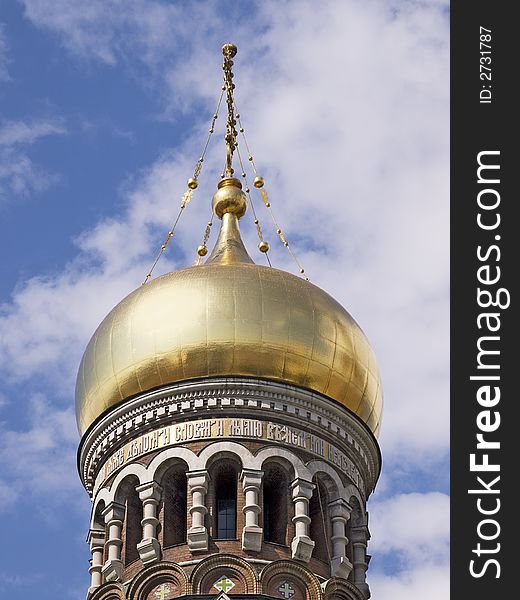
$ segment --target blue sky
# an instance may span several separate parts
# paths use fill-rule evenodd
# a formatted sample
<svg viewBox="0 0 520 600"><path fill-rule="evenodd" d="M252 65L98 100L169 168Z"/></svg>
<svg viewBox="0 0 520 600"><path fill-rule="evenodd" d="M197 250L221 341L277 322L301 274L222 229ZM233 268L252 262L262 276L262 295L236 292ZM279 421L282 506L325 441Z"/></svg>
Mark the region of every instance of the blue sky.
<svg viewBox="0 0 520 600"><path fill-rule="evenodd" d="M221 87L221 44L231 41L240 47L235 63L236 98L257 165L264 176L276 215L312 281L336 297L364 328L379 358L385 390L385 413L380 441L384 457L384 472L369 505L372 537L369 578L376 600L436 599L448 595L448 252L449 101L447 4L441 0L377 1L348 0L312 2L177 2L133 0L2 0L0 7L0 239L0 513L3 525L0 597L83 599L89 582L86 538L90 504L76 474L75 455L78 440L73 411L74 380L81 354L93 330L113 305L141 283L171 222L200 152ZM210 213L210 201L224 158L221 117L204 166L201 182L158 273L192 263ZM274 266L296 272L258 198L257 207ZM253 224L244 222L243 237L259 263Z"/></svg>

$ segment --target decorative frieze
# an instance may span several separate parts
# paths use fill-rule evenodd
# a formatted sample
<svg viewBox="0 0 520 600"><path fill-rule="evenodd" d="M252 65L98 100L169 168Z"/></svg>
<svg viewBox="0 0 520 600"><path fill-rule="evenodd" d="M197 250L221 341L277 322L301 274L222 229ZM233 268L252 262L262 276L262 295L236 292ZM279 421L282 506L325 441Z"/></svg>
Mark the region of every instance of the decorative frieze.
<svg viewBox="0 0 520 600"><path fill-rule="evenodd" d="M305 430L310 423L318 437L329 436L337 439L340 451L353 457L358 468L363 471L363 479L371 490L375 484L379 471L379 454L376 443L356 417L349 415L347 411L321 395L283 384L258 380L237 380L232 383L228 378L220 388L218 380L203 382L189 382L166 387L162 390L146 393L126 403L124 407L116 407L83 439L80 457L81 472L87 489L92 492L100 463L104 461L111 448L124 444L125 437L133 436L141 429L161 430L161 422L172 423L179 419L185 420L188 413L192 413L195 420L200 420L204 413L218 409L225 411L239 406L242 414L255 420L270 419L296 429L300 428L299 422L305 421Z"/></svg>
<svg viewBox="0 0 520 600"><path fill-rule="evenodd" d="M330 463L342 472L360 489L364 492L364 482L360 471L349 457L337 447L323 439L306 431L275 422L240 418L222 418L191 421L169 425L149 432L128 442L109 457L98 475L95 488L99 488L105 480L131 461L151 451L200 440L231 439L241 438L274 442L287 446L304 450Z"/></svg>

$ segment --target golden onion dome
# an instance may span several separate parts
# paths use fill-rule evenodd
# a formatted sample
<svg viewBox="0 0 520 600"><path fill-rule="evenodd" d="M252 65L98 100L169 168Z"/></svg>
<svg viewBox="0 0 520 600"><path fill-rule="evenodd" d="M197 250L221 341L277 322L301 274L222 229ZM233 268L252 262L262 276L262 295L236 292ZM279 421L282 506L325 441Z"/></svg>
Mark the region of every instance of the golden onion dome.
<svg viewBox="0 0 520 600"><path fill-rule="evenodd" d="M108 314L90 340L81 362L76 385L76 414L81 435L106 410L136 394L181 381L224 376L255 377L291 384L320 393L340 403L358 416L377 436L382 412L382 392L376 359L365 335L349 313L328 294L308 281L283 271L254 264L243 245L238 228L238 218L245 212L246 200L238 180L229 178L221 181L213 202L214 211L223 221L216 246L205 264L178 270L156 278L131 293Z"/></svg>

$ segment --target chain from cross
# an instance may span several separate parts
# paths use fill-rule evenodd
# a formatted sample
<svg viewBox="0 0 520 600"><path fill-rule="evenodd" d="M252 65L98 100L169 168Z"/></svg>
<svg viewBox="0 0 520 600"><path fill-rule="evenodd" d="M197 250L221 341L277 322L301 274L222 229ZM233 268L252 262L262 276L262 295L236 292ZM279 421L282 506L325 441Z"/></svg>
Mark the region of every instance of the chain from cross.
<svg viewBox="0 0 520 600"><path fill-rule="evenodd" d="M294 588L293 587L289 582L285 581L278 587L278 590L281 596L287 600L288 600L294 596L295 592Z"/></svg>
<svg viewBox="0 0 520 600"><path fill-rule="evenodd" d="M231 590L235 585L232 580L231 580L226 576L224 576L214 583L214 586L216 589L225 593Z"/></svg>
<svg viewBox="0 0 520 600"><path fill-rule="evenodd" d="M169 585L170 584L165 583L158 586L154 592L154 597L158 600L166 600L166 595L170 593L171 589Z"/></svg>

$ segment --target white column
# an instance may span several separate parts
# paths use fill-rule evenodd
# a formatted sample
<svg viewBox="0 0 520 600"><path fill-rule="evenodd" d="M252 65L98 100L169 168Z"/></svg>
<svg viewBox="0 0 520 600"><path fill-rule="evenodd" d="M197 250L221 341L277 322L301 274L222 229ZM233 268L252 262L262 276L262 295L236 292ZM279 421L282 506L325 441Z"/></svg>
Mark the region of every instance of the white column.
<svg viewBox="0 0 520 600"><path fill-rule="evenodd" d="M209 480L209 473L205 470L187 472L188 487L192 495L192 505L190 509L191 519L191 526L187 533L188 546L192 552L199 551L207 551L209 546L209 538L207 530L204 524L204 519L207 512L207 508L205 504L205 499L207 492Z"/></svg>
<svg viewBox="0 0 520 600"><path fill-rule="evenodd" d="M332 523L332 533L333 555L331 563L331 576L347 579L352 570L352 565L346 556L346 551L348 540L345 533L347 520L350 518L351 508L343 499L340 498L328 504Z"/></svg>
<svg viewBox="0 0 520 600"><path fill-rule="evenodd" d="M111 502L105 509L102 514L108 531L108 539L106 543L108 550L108 555L106 563L102 566L102 572L106 581L120 581L122 576L123 566L121 559L121 552L122 542L121 537L122 527L125 511L125 506L115 502Z"/></svg>
<svg viewBox="0 0 520 600"><path fill-rule="evenodd" d="M102 584L103 550L104 552L105 534L104 530L92 529L88 532L87 543L89 544L92 557L89 572L91 575L91 584L88 591L89 595Z"/></svg>
<svg viewBox="0 0 520 600"><path fill-rule="evenodd" d="M312 496L313 490L316 486L312 483L301 479L296 479L291 483L292 495L294 506L294 516L292 520L295 524L295 536L292 541L291 547L292 551L292 558L306 562L310 560L315 543L310 539L308 535L310 519L309 514L309 501Z"/></svg>
<svg viewBox="0 0 520 600"><path fill-rule="evenodd" d="M141 522L143 529L143 538L137 547L141 559L144 564L148 564L157 561L161 559L161 550L160 545L157 539L157 528L159 521L157 518L157 508L161 497L162 489L156 482L153 481L139 486L136 489L143 504L143 518Z"/></svg>
<svg viewBox="0 0 520 600"><path fill-rule="evenodd" d="M242 534L242 549L250 551L257 552L261 551L263 530L258 523L258 516L261 510L258 501L259 493L263 475L263 471L244 469L241 473L240 478L245 496L245 505L243 509L245 516L245 525Z"/></svg>
<svg viewBox="0 0 520 600"><path fill-rule="evenodd" d="M351 534L353 550L353 561L354 583L357 588L363 593L366 598L370 597L369 585L366 582L366 571L368 567L368 564L366 552L368 536L368 528L364 525L351 527Z"/></svg>

